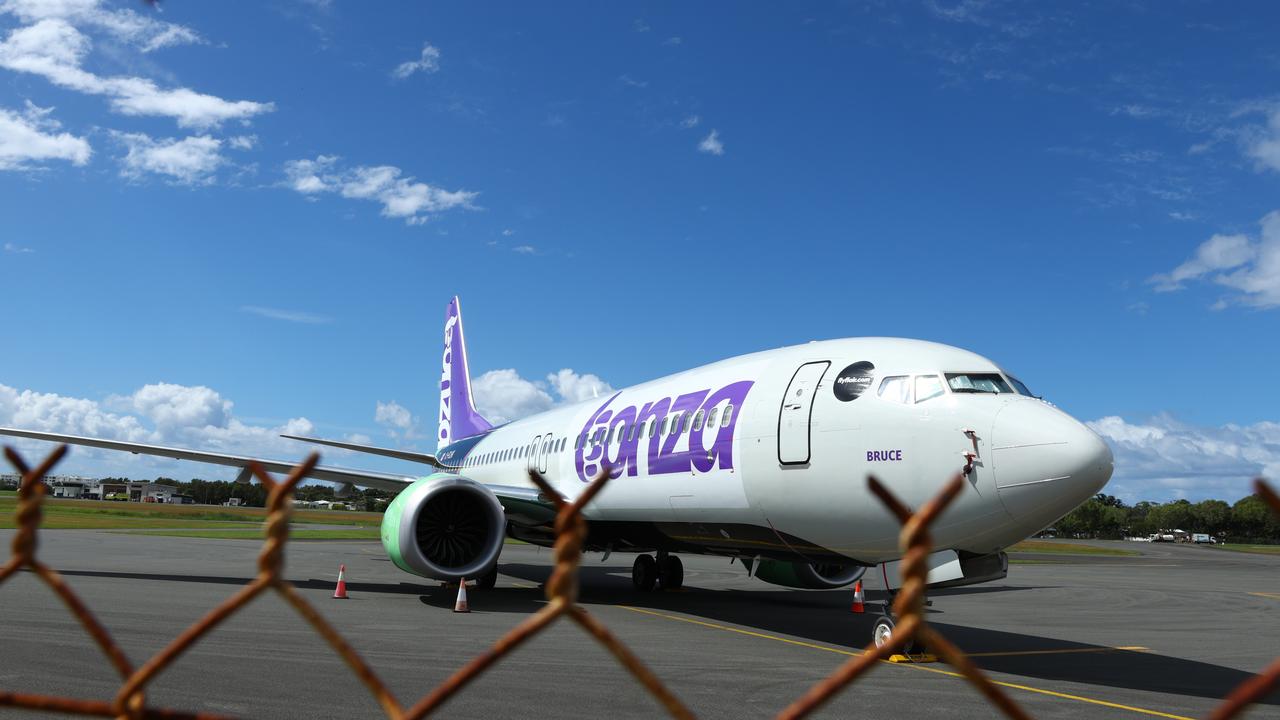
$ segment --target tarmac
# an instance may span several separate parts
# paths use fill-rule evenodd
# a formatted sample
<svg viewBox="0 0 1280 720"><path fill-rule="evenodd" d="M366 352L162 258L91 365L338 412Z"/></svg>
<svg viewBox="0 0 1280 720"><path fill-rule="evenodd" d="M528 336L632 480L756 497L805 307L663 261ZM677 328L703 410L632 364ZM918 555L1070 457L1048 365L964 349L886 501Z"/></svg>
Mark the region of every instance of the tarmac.
<svg viewBox="0 0 1280 720"><path fill-rule="evenodd" d="M1280 556L1249 555L1194 546L1103 543L1141 552L1135 557L1026 555L1003 581L933 593L928 622L964 649L1022 706L1039 718L1203 717L1234 687L1280 655ZM771 717L866 644L883 594L868 572L868 613L850 614L852 591L796 591L765 584L726 559L685 556L685 590L638 595L630 586L631 555L584 555L580 600L589 612L608 626L701 718ZM403 704L410 705L546 602L538 586L550 573L551 551L512 543L503 550L497 589L470 592L471 614L451 613L456 591L396 570L376 542L293 541L287 551L286 575L372 665ZM155 680L148 693L149 705L261 718L362 718L382 715L371 695L312 629L270 593L226 621ZM138 536L103 531L41 531L39 557L64 574L137 666L254 575L260 544L250 541ZM655 717L663 711L604 650L574 625L558 623L501 661L442 709L447 717ZM104 658L57 599L27 571L0 585L0 690L109 700L121 684ZM823 708L816 716L988 718L997 712L946 664L880 665ZM1280 718L1280 692L1246 714L1251 718ZM346 563L349 600L331 600L339 563ZM40 717L39 713L0 708L0 717ZM13 531L0 531L0 547L7 547Z"/></svg>

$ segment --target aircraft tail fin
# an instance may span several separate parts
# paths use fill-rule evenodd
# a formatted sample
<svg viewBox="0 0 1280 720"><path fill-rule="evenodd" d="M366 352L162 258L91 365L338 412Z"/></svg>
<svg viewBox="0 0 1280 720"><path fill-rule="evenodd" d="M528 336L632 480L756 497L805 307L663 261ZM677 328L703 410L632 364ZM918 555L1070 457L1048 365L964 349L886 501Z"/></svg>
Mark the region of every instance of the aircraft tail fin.
<svg viewBox="0 0 1280 720"><path fill-rule="evenodd" d="M440 389L440 404L438 440L440 448L457 440L489 431L493 426L476 411L473 400L459 299L455 296L448 305L444 333L444 343Z"/></svg>

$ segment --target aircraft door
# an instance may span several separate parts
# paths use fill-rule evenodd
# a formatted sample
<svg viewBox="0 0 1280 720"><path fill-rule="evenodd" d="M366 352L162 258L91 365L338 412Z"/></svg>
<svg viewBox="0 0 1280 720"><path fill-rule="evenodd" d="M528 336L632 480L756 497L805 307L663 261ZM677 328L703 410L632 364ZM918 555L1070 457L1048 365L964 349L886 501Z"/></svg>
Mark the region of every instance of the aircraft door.
<svg viewBox="0 0 1280 720"><path fill-rule="evenodd" d="M830 361L820 361L803 364L799 367L788 386L781 403L778 427L778 460L783 464L804 464L810 461L810 427L814 395L820 380L830 365Z"/></svg>
<svg viewBox="0 0 1280 720"><path fill-rule="evenodd" d="M538 458L538 469L540 473L546 474L548 470L548 456L551 454L551 450L554 446L554 438L552 434L548 434L543 437L541 449Z"/></svg>
<svg viewBox="0 0 1280 720"><path fill-rule="evenodd" d="M542 435L538 435L532 440L527 454L526 463L527 470L534 471L538 469L538 457L541 446Z"/></svg>

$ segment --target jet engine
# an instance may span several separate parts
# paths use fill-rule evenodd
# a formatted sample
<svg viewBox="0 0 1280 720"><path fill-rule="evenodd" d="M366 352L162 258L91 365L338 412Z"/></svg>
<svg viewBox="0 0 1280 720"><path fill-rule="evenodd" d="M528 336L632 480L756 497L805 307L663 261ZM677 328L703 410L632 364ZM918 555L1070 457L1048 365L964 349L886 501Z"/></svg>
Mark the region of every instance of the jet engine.
<svg viewBox="0 0 1280 720"><path fill-rule="evenodd" d="M495 565L505 537L506 520L503 508L494 493L483 485L459 476L439 473L415 481L399 494L386 509L381 527L382 544L392 562L406 572L433 579L449 580L480 577Z"/></svg>
<svg viewBox="0 0 1280 720"><path fill-rule="evenodd" d="M760 579L773 584L788 587L806 589L833 589L846 586L861 578L867 568L857 565L790 562L761 558L754 574Z"/></svg>

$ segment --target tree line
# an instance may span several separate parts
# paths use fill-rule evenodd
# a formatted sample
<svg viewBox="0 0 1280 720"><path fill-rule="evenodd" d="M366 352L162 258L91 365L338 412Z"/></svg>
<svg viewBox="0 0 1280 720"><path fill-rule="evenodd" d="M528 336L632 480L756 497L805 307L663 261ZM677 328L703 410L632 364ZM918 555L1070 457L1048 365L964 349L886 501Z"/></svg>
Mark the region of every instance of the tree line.
<svg viewBox="0 0 1280 720"><path fill-rule="evenodd" d="M1082 504L1055 523L1054 528L1059 535L1069 537L1113 538L1149 536L1158 532L1179 529L1191 533L1203 533L1215 536L1219 541L1251 543L1280 543L1280 519L1257 494L1245 497L1230 505L1224 501L1213 499L1192 503L1184 498L1166 503L1142 501L1130 506L1118 498L1100 493Z"/></svg>
<svg viewBox="0 0 1280 720"><path fill-rule="evenodd" d="M253 507L266 507L267 489L258 482L244 484L228 481L195 479L185 482L165 477L156 478L155 483L176 488L180 494L190 496L196 504L222 505L234 498L239 499L241 505ZM342 502L354 509L370 511L380 511L385 508L386 501L394 495L386 491L374 489L354 489L350 495L344 498L337 498L334 487L324 484L299 485L294 492L295 499L311 502L322 500ZM118 481L129 482L127 478L104 478L102 482Z"/></svg>

